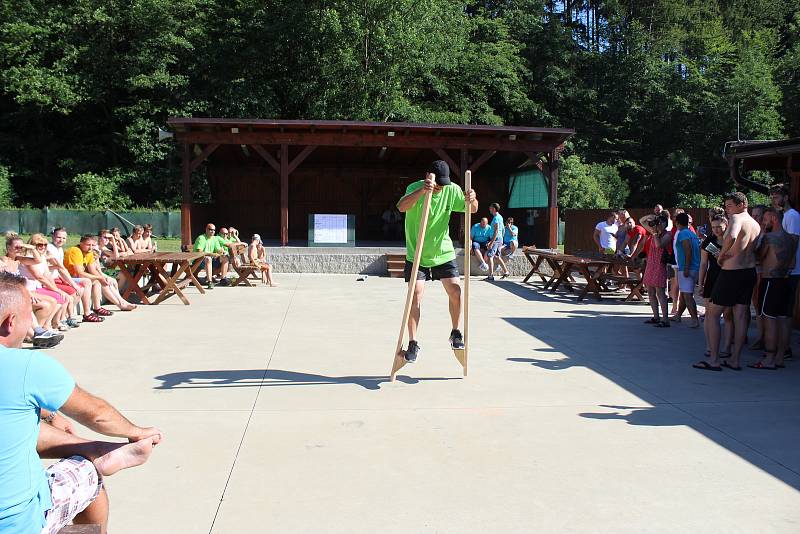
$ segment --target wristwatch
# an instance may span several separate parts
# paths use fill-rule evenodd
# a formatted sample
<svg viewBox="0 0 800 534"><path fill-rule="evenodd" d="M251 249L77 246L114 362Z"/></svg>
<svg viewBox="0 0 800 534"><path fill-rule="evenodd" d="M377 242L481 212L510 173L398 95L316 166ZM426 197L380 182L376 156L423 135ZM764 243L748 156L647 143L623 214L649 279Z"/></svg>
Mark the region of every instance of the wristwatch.
<svg viewBox="0 0 800 534"><path fill-rule="evenodd" d="M49 424L52 424L54 419L58 412L57 411L53 411L47 416L42 418L43 421Z"/></svg>

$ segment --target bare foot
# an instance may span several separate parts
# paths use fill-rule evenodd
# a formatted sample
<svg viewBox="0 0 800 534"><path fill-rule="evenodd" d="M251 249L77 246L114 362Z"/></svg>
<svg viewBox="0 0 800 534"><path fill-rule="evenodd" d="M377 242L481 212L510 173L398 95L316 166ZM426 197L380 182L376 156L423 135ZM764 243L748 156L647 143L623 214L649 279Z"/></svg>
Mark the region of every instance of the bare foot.
<svg viewBox="0 0 800 534"><path fill-rule="evenodd" d="M94 464L99 474L106 476L110 476L121 470L141 465L147 461L153 449L156 436L154 436L135 442L127 444L123 444L119 447L95 459Z"/></svg>
<svg viewBox="0 0 800 534"><path fill-rule="evenodd" d="M268 285L270 285L270 287L276 287L279 285L276 283L272 283Z"/></svg>
<svg viewBox="0 0 800 534"><path fill-rule="evenodd" d="M137 307L138 306L131 304L127 304L129 305L125 305L119 306L122 311L131 311L136 309Z"/></svg>

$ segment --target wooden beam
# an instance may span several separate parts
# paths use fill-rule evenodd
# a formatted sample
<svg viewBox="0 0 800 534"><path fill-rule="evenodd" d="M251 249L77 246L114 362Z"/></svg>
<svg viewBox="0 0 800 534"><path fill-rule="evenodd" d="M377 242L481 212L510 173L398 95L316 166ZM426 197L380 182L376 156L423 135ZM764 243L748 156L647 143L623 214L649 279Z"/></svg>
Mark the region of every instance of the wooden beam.
<svg viewBox="0 0 800 534"><path fill-rule="evenodd" d="M485 150L469 167L469 171L475 172L485 163L498 152L494 150Z"/></svg>
<svg viewBox="0 0 800 534"><path fill-rule="evenodd" d="M317 131L316 133L271 132L246 132L235 134L224 132L192 131L175 133L176 141L203 144L215 143L222 144L275 145L332 146L407 148L428 149L436 148L448 150L456 149L509 151L520 152L548 152L554 150L555 144L551 142L520 139L512 141L505 137L462 137L436 136L432 134L400 136L396 135L391 137L382 134L362 133L334 133Z"/></svg>
<svg viewBox="0 0 800 534"><path fill-rule="evenodd" d="M280 165L276 159L261 145L257 144L252 144L254 145L250 145L273 169L276 173L280 173Z"/></svg>
<svg viewBox="0 0 800 534"><path fill-rule="evenodd" d="M288 169L288 173L291 174L317 147L315 146L307 146L290 162Z"/></svg>
<svg viewBox="0 0 800 534"><path fill-rule="evenodd" d="M190 171L193 171L215 151L219 146L219 144L208 144L203 150L196 158L191 161L190 167Z"/></svg>
<svg viewBox="0 0 800 534"><path fill-rule="evenodd" d="M281 245L285 247L288 243L288 230L289 216L288 212L289 206L289 167L288 144L282 144L280 148L280 167L281 189L281 204L280 231Z"/></svg>
<svg viewBox="0 0 800 534"><path fill-rule="evenodd" d="M190 185L191 167L191 155L188 143L183 143L182 166L182 192L181 215L181 240L182 246L186 246L190 245L192 241L191 228L191 189Z"/></svg>
<svg viewBox="0 0 800 534"><path fill-rule="evenodd" d="M439 148L434 148L433 150L437 155L441 159L445 161L449 166L451 171L451 175L461 176L460 170L457 164L453 160L443 149Z"/></svg>
<svg viewBox="0 0 800 534"><path fill-rule="evenodd" d="M549 182L548 199L548 248L554 249L558 249L558 229L559 225L557 199L557 189L559 173L559 152L553 151L548 156L549 163L548 166Z"/></svg>

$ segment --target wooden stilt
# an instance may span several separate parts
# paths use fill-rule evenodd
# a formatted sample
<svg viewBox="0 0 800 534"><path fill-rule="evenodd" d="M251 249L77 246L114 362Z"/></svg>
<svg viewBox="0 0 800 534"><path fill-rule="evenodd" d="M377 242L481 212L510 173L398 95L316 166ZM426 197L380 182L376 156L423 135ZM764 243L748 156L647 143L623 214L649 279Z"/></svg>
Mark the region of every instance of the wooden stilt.
<svg viewBox="0 0 800 534"><path fill-rule="evenodd" d="M464 342L464 350L454 350L455 357L463 367L463 375L467 377L468 369L468 351L469 329L469 296L470 274L471 245L470 241L471 237L471 206L465 199L465 231L464 242L465 246L464 255L464 283L462 303L463 312ZM464 190L465 194L471 187L471 170L465 172Z"/></svg>
<svg viewBox="0 0 800 534"><path fill-rule="evenodd" d="M409 281L406 301L399 335L395 351L393 357L393 363L390 378L393 383L396 379L396 373L407 363L404 356L403 345L404 337L410 314L416 282L417 274L419 267L429 213L432 195L432 191L429 191L425 194L422 213L416 244L416 248Z"/></svg>

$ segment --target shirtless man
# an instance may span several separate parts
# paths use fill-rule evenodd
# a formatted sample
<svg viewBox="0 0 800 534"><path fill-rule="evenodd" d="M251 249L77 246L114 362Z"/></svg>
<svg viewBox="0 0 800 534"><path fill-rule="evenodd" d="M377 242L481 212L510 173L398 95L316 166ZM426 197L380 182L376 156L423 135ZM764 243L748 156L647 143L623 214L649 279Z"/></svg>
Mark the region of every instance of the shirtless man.
<svg viewBox="0 0 800 534"><path fill-rule="evenodd" d="M798 237L786 232L782 225L782 213L772 207L765 209L762 218L762 234L757 245L756 254L761 261L762 275L758 301L758 308L763 321L766 351L762 359L748 366L752 368L773 370L782 367L786 345L785 329L791 328L791 309L794 303L789 278L789 274L794 266Z"/></svg>
<svg viewBox="0 0 800 534"><path fill-rule="evenodd" d="M705 327L710 347L709 358L692 365L699 369L719 371L724 367L734 370L741 370L740 359L746 335L747 320L753 289L756 282L756 264L755 249L760 231L760 226L747 212L748 202L746 196L739 191L726 195L725 208L729 218L729 225L724 236L724 240L718 260L721 270L713 289L706 313ZM729 360L725 360L720 364L719 355L720 333L719 319L726 307L733 307L734 313L735 335L733 351Z"/></svg>

